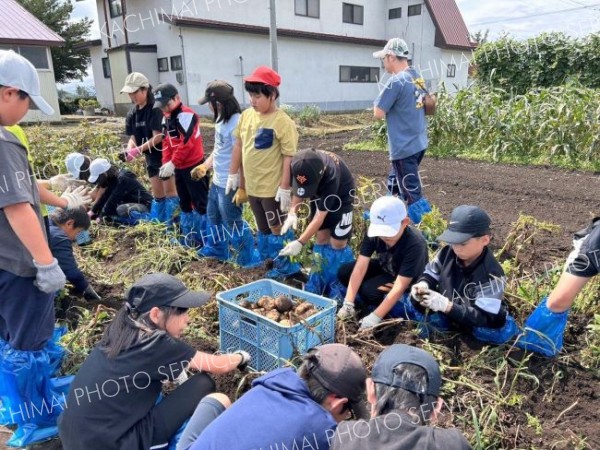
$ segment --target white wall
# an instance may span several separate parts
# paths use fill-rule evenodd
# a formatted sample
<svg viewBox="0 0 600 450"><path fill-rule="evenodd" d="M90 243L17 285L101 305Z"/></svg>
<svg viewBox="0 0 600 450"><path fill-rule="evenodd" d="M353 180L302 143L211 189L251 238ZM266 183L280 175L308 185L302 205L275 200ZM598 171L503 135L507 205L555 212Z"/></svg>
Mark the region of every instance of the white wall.
<svg viewBox="0 0 600 450"><path fill-rule="evenodd" d="M92 70L97 98L102 107L108 108L109 110L114 111L114 104L112 92L111 78L105 78L102 65L102 58L107 56L102 47L98 46L90 48Z"/></svg>
<svg viewBox="0 0 600 450"><path fill-rule="evenodd" d="M45 101L54 109L54 115L48 115L42 114L40 110L30 110L23 119L24 122L47 121L60 121L61 119L58 100L58 93L55 78L50 49L46 47L47 56L49 65L49 69L37 69L37 71L40 83L40 92Z"/></svg>

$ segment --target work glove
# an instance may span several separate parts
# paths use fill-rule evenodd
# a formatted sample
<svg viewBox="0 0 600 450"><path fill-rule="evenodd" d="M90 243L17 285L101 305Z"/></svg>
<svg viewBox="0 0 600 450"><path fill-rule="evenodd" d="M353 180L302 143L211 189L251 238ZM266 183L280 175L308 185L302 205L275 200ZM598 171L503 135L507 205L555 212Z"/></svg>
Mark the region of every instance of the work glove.
<svg viewBox="0 0 600 450"><path fill-rule="evenodd" d="M450 303L450 300L441 294L435 291L431 291L424 295L422 301L420 301L421 306L422 306L436 312L446 312Z"/></svg>
<svg viewBox="0 0 600 450"><path fill-rule="evenodd" d="M134 159L142 154L142 152L139 147L132 147L118 154L119 159L123 162L130 162Z"/></svg>
<svg viewBox="0 0 600 450"><path fill-rule="evenodd" d="M87 285L89 286L84 290L83 295L84 299L88 301L97 301L101 300L101 298L91 285Z"/></svg>
<svg viewBox="0 0 600 450"><path fill-rule="evenodd" d="M52 264L44 265L38 264L34 259L33 263L37 270L36 277L34 284L40 291L47 293L54 293L64 287L66 282L66 277L60 267L56 258L53 258Z"/></svg>
<svg viewBox="0 0 600 450"><path fill-rule="evenodd" d="M281 256L295 256L299 254L301 252L303 245L300 241L296 240L294 240L286 245L279 253L278 255Z"/></svg>
<svg viewBox="0 0 600 450"><path fill-rule="evenodd" d="M238 207L242 206L242 204L248 201L248 196L244 188L238 188L235 194L232 199L232 203L235 203Z"/></svg>
<svg viewBox="0 0 600 450"><path fill-rule="evenodd" d="M283 212L287 212L289 210L291 203L291 190L289 189L284 189L280 187L279 187L276 194L275 199L275 201L279 202L280 206L280 208Z"/></svg>
<svg viewBox="0 0 600 450"><path fill-rule="evenodd" d="M161 166L159 170L159 177L162 179L167 179L173 176L175 168L174 164L170 161Z"/></svg>
<svg viewBox="0 0 600 450"><path fill-rule="evenodd" d="M234 174L229 174L227 178L225 193L227 195L231 192L236 190L239 186L239 180L240 178L238 173Z"/></svg>
<svg viewBox="0 0 600 450"><path fill-rule="evenodd" d="M58 175L54 176L49 179L50 188L55 191L62 192L71 187L86 186L88 181L73 178L71 175L63 174Z"/></svg>
<svg viewBox="0 0 600 450"><path fill-rule="evenodd" d="M355 308L354 304L346 301L345 300L342 306L339 310L337 314L337 318L340 320L348 320L354 318L356 314Z"/></svg>
<svg viewBox="0 0 600 450"><path fill-rule="evenodd" d="M248 364L251 360L251 355L247 352L243 350L239 350L233 353L241 356L241 362L238 364L237 368L242 371L246 369Z"/></svg>
<svg viewBox="0 0 600 450"><path fill-rule="evenodd" d="M71 191L70 186L60 197L67 200L67 205L66 209L75 209L80 207L84 207L88 205L92 202L92 198L89 194L89 189L84 186L81 186Z"/></svg>
<svg viewBox="0 0 600 450"><path fill-rule="evenodd" d="M410 292L411 296L417 301L420 302L424 299L424 295L428 293L429 293L429 287L428 285L424 280L413 285Z"/></svg>
<svg viewBox="0 0 600 450"><path fill-rule="evenodd" d="M287 217L282 227L281 233L284 234L291 228L295 230L297 229L298 219L296 214L291 212L289 213L288 213Z"/></svg>
<svg viewBox="0 0 600 450"><path fill-rule="evenodd" d="M201 164L192 169L191 174L191 178L196 181L201 179L207 175L208 169L206 165L205 164Z"/></svg>
<svg viewBox="0 0 600 450"><path fill-rule="evenodd" d="M374 327L375 326L382 322L382 319L373 312L361 319L359 323L360 325L360 329L362 330Z"/></svg>

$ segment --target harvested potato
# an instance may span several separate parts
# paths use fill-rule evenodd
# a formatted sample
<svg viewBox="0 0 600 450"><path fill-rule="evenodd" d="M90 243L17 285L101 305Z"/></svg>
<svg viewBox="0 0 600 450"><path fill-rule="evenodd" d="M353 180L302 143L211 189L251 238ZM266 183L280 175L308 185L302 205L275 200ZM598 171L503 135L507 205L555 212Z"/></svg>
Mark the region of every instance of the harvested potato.
<svg viewBox="0 0 600 450"><path fill-rule="evenodd" d="M266 296L267 295L260 297L260 298L257 303L258 306L262 308L265 308L265 304L272 301L272 299L270 296Z"/></svg>
<svg viewBox="0 0 600 450"><path fill-rule="evenodd" d="M280 314L275 310L271 310L266 313L265 317L269 319L277 322L280 318Z"/></svg>
<svg viewBox="0 0 600 450"><path fill-rule="evenodd" d="M250 309L252 309L252 306L250 305L254 305L252 303L246 300L241 300L238 305L243 308Z"/></svg>
<svg viewBox="0 0 600 450"><path fill-rule="evenodd" d="M304 319L306 319L318 313L318 312L319 311L312 308L306 311L300 316Z"/></svg>
<svg viewBox="0 0 600 450"><path fill-rule="evenodd" d="M290 327L294 325L292 321L288 319L284 319L279 322L280 325L286 327Z"/></svg>
<svg viewBox="0 0 600 450"><path fill-rule="evenodd" d="M303 302L305 303L302 303L295 308L295 312L297 315L301 315L308 310L313 309L313 305L312 304L308 302Z"/></svg>
<svg viewBox="0 0 600 450"><path fill-rule="evenodd" d="M279 295L281 296L276 297L274 301L275 307L279 313L284 313L289 311L292 310L293 306L293 302L292 301L289 297L284 295Z"/></svg>

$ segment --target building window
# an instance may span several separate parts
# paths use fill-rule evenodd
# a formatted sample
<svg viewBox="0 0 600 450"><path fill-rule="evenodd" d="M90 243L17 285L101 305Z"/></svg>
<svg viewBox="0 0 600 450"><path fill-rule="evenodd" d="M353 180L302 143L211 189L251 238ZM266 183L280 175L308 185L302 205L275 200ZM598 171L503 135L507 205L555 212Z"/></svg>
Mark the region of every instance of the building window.
<svg viewBox="0 0 600 450"><path fill-rule="evenodd" d="M454 78L456 75L456 65L454 64L448 64L447 67L447 77L450 78Z"/></svg>
<svg viewBox="0 0 600 450"><path fill-rule="evenodd" d="M421 15L421 4L418 4L414 5L409 5L408 8L408 14L409 18L411 16Z"/></svg>
<svg viewBox="0 0 600 450"><path fill-rule="evenodd" d="M389 10L389 19L397 19L402 17L402 9L401 7L397 7Z"/></svg>
<svg viewBox="0 0 600 450"><path fill-rule="evenodd" d="M103 59L102 57L102 66L104 78L109 78L111 77L110 62L108 57L104 57Z"/></svg>
<svg viewBox="0 0 600 450"><path fill-rule="evenodd" d="M110 14L111 18L122 16L122 0L109 0L109 4Z"/></svg>
<svg viewBox="0 0 600 450"><path fill-rule="evenodd" d="M19 49L19 53L33 64L36 69L50 69L47 51L45 47L25 47L21 46Z"/></svg>
<svg viewBox="0 0 600 450"><path fill-rule="evenodd" d="M374 83L376 83L379 76L380 70L378 67L369 67L347 66L340 66L340 82Z"/></svg>
<svg viewBox="0 0 600 450"><path fill-rule="evenodd" d="M173 56L170 58L171 68L172 71L182 70L183 69L182 58L179 54L178 56Z"/></svg>
<svg viewBox="0 0 600 450"><path fill-rule="evenodd" d="M364 21L364 7L360 5L349 4L347 3L343 3L343 22L346 23L357 24L362 25Z"/></svg>
<svg viewBox="0 0 600 450"><path fill-rule="evenodd" d="M300 16L304 16L316 18L320 18L320 0L295 0L295 14Z"/></svg>
<svg viewBox="0 0 600 450"><path fill-rule="evenodd" d="M168 58L164 57L165 58L159 58L157 59L158 67L158 71L161 72L165 72L169 71L169 65Z"/></svg>

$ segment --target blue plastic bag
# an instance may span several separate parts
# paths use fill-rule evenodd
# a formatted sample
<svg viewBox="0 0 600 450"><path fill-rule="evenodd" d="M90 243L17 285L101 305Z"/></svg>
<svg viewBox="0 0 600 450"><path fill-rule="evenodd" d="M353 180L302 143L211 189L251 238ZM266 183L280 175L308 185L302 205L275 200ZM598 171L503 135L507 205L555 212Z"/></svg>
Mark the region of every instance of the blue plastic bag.
<svg viewBox="0 0 600 450"><path fill-rule="evenodd" d="M556 313L550 310L547 305L547 298L544 298L538 306L532 313L526 321L524 325L524 334L519 337L515 345L520 348L552 357L557 355L563 347L563 336L566 326L569 314L569 310L560 313Z"/></svg>

